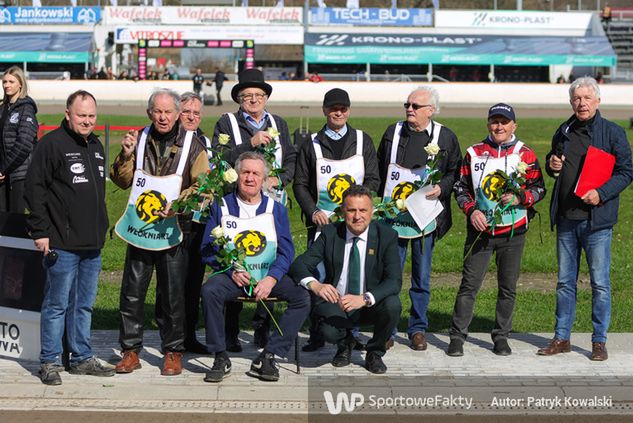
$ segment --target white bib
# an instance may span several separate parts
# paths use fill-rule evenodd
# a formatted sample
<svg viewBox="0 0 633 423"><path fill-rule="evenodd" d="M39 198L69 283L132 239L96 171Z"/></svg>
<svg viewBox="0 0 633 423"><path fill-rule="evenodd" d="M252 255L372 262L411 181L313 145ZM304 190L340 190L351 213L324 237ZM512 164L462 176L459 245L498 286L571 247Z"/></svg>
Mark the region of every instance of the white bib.
<svg viewBox="0 0 633 423"><path fill-rule="evenodd" d="M176 173L165 176L157 176L146 173L143 169L144 157L147 137L150 127L146 127L142 133L137 147L136 166L132 182L132 186L126 210L115 226L115 231L123 240L136 247L148 250L163 250L178 245L182 240L182 233L179 227L177 217L160 218L155 213L164 209L166 205L179 197L182 187L182 174L187 161L192 142L193 132L187 131Z"/></svg>
<svg viewBox="0 0 633 423"><path fill-rule="evenodd" d="M329 216L333 213L335 209L341 205L344 192L353 184L361 185L363 183L365 171L363 153L363 132L360 130L356 130L356 154L346 159L340 160L327 159L323 157L321 145L315 134L312 134L312 142L316 157L316 176L318 196L317 207Z"/></svg>
<svg viewBox="0 0 633 423"><path fill-rule="evenodd" d="M236 217L230 214L224 199L221 206L222 214L221 223L225 236L230 238L229 244L231 247L240 246L245 250L246 255L245 262L247 269L251 276L255 281L259 281L267 275L271 265L275 261L277 252L277 239L273 211L275 202L269 199L267 203L265 213L251 217L245 217L241 215Z"/></svg>
<svg viewBox="0 0 633 423"><path fill-rule="evenodd" d="M400 199L404 200L416 190L415 186L413 182L426 179L429 171L428 166L423 167L416 169L408 169L396 164L397 154L401 132L404 122L400 121L395 125L390 157L390 163L388 167L383 195L383 201L389 201L392 199ZM385 219L385 222L391 225L398 233L400 238L416 238L433 232L436 228L436 220L432 221L422 232L408 211L400 214L394 219ZM433 121L432 137L430 143L438 146L439 136L442 125ZM435 156L429 156L427 160L432 158Z"/></svg>
<svg viewBox="0 0 633 423"><path fill-rule="evenodd" d="M467 150L471 157L471 162L470 167L477 205L477 209L481 210L490 223L493 216L497 201L493 200L493 194L495 193L498 180L491 175L496 171L502 170L509 175L516 171L517 165L522 161L519 152L524 144L519 140L515 145L511 153L503 157L495 158L491 156L477 156L473 147L469 147ZM510 207L503 212L501 223L497 223L495 227L501 227L510 226L527 220L527 212L523 206L520 204L516 206Z"/></svg>

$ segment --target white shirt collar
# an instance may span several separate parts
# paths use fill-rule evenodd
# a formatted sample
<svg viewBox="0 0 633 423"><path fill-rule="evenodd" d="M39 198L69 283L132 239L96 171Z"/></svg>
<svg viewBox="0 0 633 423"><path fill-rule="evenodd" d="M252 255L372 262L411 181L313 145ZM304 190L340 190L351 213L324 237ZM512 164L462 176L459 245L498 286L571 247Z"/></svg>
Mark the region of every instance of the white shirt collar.
<svg viewBox="0 0 633 423"><path fill-rule="evenodd" d="M346 228L346 242L350 242L353 238L357 236L357 235L353 234L350 230ZM369 227L369 225L364 232L359 235L358 236L362 241L367 242Z"/></svg>

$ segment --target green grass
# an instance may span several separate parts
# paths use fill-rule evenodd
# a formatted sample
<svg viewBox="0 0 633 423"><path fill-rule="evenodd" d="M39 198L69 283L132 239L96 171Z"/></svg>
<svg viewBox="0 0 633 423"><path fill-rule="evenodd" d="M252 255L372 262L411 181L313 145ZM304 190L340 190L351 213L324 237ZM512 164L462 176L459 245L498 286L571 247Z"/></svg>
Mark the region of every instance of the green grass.
<svg viewBox="0 0 633 423"><path fill-rule="evenodd" d="M612 288L613 294L612 331L633 331L633 287L629 282L633 269L629 246L633 240L633 191L630 186L621 195L619 222L615 227L612 248ZM555 286L557 265L554 233L550 231L548 209L553 180L545 175L548 196L535 207L540 215L531 222L522 263L522 273L552 273L552 286ZM546 293L530 291L518 293L514 322L515 331L525 332L552 331L554 323L555 297L553 292ZM453 201L453 228L436 246L433 258L433 273L461 272L465 229L464 216ZM516 135L536 151L542 166L553 134L561 121L556 119L521 119ZM118 305L119 283L101 283L94 316L94 327L100 329L118 329ZM432 332L448 330L457 287L434 287L429 312ZM458 135L463 153L468 146L483 139L487 134L484 119L440 118L440 122L452 129ZM490 331L494 324L495 288L484 288L478 296L471 331ZM126 244L115 236L106 242L103 252L103 271L122 271ZM350 124L367 132L377 146L386 127L394 121L390 118L351 118ZM110 182L107 188L107 201L111 227L115 224L124 209L129 192L119 189ZM578 310L575 331L591 331L591 292L581 290L578 294ZM304 226L300 219L300 209L290 194L294 204L290 211L291 225L298 255L305 250L306 242ZM143 116L114 116L100 115L98 124L143 125L148 121ZM407 290L403 289L401 296L404 305L399 329L406 329L409 301ZM151 321L154 304L154 290L153 285L147 297L147 327L156 327ZM123 133L112 133L110 141L110 161L120 150L118 143ZM207 134L212 134L217 117L206 117L201 126ZM62 115L42 115L37 118L48 125L60 122ZM242 316L243 327L247 327L254 308L247 304ZM299 118L288 118L288 122L291 132L298 127ZM319 128L325 121L312 119L312 130ZM584 263L580 273L587 273L587 267ZM620 125L627 128L628 122L620 121ZM629 140L633 134L627 129ZM490 264L490 271L494 271L494 264Z"/></svg>

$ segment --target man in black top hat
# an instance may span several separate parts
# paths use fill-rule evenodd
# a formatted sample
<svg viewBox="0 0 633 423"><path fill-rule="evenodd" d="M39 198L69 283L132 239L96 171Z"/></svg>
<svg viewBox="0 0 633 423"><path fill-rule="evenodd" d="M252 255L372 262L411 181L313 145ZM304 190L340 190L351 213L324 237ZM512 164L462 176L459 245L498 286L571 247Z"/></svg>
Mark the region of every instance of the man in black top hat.
<svg viewBox="0 0 633 423"><path fill-rule="evenodd" d="M351 102L347 92L337 87L325 93L323 104L323 113L327 121L323 128L312 136L312 142L303 142L298 155L293 187L296 199L302 211L308 232L308 246L314 241L316 232L329 223L329 217L337 206L341 205L344 189L350 185L347 181L365 186L371 191L377 191L380 183L377 158L373 142L369 135L353 128L347 123L351 112ZM310 339L303 351L314 351L325 344L318 337L315 325L319 322L313 322ZM335 183L342 180L342 184Z"/></svg>
<svg viewBox="0 0 633 423"><path fill-rule="evenodd" d="M266 104L273 89L271 85L265 82L262 72L256 69L246 69L238 74L238 83L231 89L231 97L240 107L237 112L223 114L215 126L212 142L213 148L222 152L226 161L233 166L240 155L247 151L261 151L274 141L276 143L275 162L270 164L271 169L283 169L268 176L264 192L276 200L285 201L284 187L292 182L295 170L296 151L292 144L287 124L284 119L266 111ZM239 328L239 314L243 304L234 302L227 305L225 331L228 351L235 352L242 351L238 338ZM270 321L266 310L259 304L253 320L255 332L255 344L263 348L267 341ZM225 142L226 137L220 135L229 135L229 141ZM274 303L269 303L267 307L272 308Z"/></svg>

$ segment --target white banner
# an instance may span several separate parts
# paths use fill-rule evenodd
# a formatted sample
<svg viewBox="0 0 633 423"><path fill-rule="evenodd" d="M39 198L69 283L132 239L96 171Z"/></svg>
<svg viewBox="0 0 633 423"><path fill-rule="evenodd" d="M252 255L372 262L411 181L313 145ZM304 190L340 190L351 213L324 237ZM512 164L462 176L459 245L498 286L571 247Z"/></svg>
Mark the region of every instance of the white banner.
<svg viewBox="0 0 633 423"><path fill-rule="evenodd" d="M238 25L281 25L298 26L303 24L303 9L299 7L148 7L126 6L112 7L107 5L104 9L104 22L106 26L129 25L199 25L203 24ZM259 27L262 32L269 29Z"/></svg>
<svg viewBox="0 0 633 423"><path fill-rule="evenodd" d="M39 359L40 347L40 313L36 312L5 307L0 306L0 356L24 359L36 361Z"/></svg>
<svg viewBox="0 0 633 423"><path fill-rule="evenodd" d="M137 44L139 39L204 40L254 40L255 44L272 45L303 45L304 40L303 27L299 26L267 26L263 31L261 26L204 26L186 27L164 26L137 26L137 27L115 28L115 43L120 44Z"/></svg>
<svg viewBox="0 0 633 423"><path fill-rule="evenodd" d="M521 11L485 11L481 10L467 11L457 11L437 10L435 16L435 28L469 28L507 29L558 30L584 30L588 29L592 14L583 12L543 12Z"/></svg>

